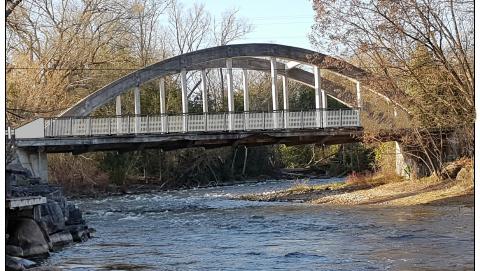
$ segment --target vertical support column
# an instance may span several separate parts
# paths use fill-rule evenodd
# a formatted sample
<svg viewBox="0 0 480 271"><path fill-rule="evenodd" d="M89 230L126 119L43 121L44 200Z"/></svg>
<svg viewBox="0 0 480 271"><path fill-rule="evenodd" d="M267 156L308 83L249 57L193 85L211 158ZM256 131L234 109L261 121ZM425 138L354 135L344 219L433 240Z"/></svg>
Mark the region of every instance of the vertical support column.
<svg viewBox="0 0 480 271"><path fill-rule="evenodd" d="M16 151L20 164L32 174L32 176L40 178L41 183L48 183L48 165L47 154L41 150L35 151L26 151L22 149L17 149Z"/></svg>
<svg viewBox="0 0 480 271"><path fill-rule="evenodd" d="M359 81L356 81L356 89L357 103L357 107L360 109L362 107L361 90L361 85Z"/></svg>
<svg viewBox="0 0 480 271"><path fill-rule="evenodd" d="M207 123L208 119L208 115L207 117L208 111L208 104L207 85L207 79L206 72L205 70L201 70L201 83L202 95L203 115L203 119L205 130L206 132L208 129Z"/></svg>
<svg viewBox="0 0 480 271"><path fill-rule="evenodd" d="M288 128L289 104L289 94L288 83L288 79L287 75L283 76L282 75L283 93L283 103L284 115L283 113L284 119L284 128Z"/></svg>
<svg viewBox="0 0 480 271"><path fill-rule="evenodd" d="M276 59L272 57L270 63L271 61L271 69L272 87L271 92L272 90L272 109L274 113L273 114L273 125L275 129L278 128L278 119L277 114L278 106L277 87L277 66Z"/></svg>
<svg viewBox="0 0 480 271"><path fill-rule="evenodd" d="M122 130L122 116L121 118L122 112L121 101L121 97L120 95L116 97L116 118L117 134L120 134Z"/></svg>
<svg viewBox="0 0 480 271"><path fill-rule="evenodd" d="M247 69L242 69L242 76L244 97L243 105L244 103L244 126L245 130L248 130L249 124L248 126L249 120L249 99L248 80L248 73Z"/></svg>
<svg viewBox="0 0 480 271"><path fill-rule="evenodd" d="M42 182L47 183L48 183L48 162L47 153L40 150L38 152L38 175L42 181Z"/></svg>
<svg viewBox="0 0 480 271"><path fill-rule="evenodd" d="M182 109L183 119L182 117L183 123L183 132L187 132L188 127L187 126L187 117L188 109L187 90L186 70L187 69L182 69L181 72L181 81L182 101Z"/></svg>
<svg viewBox="0 0 480 271"><path fill-rule="evenodd" d="M361 85L359 81L356 81L356 92L357 98L358 116L358 126L361 126L360 119L360 111L362 107L361 89Z"/></svg>
<svg viewBox="0 0 480 271"><path fill-rule="evenodd" d="M208 104L207 85L207 79L206 72L205 70L201 70L201 80L202 96L203 108L203 112L204 114L208 113Z"/></svg>
<svg viewBox="0 0 480 271"><path fill-rule="evenodd" d="M322 120L322 113L321 115L322 109L322 103L321 82L321 77L320 70L318 66L313 66L314 79L315 87L315 99L316 119L316 126L320 128L320 126L321 128L323 123Z"/></svg>
<svg viewBox="0 0 480 271"><path fill-rule="evenodd" d="M135 125L134 130L136 134L139 133L140 133L140 126L141 116L140 118L141 112L140 95L140 91L139 84L138 82L134 90L134 102L135 120Z"/></svg>
<svg viewBox="0 0 480 271"><path fill-rule="evenodd" d="M232 60L233 59L229 58L227 60L226 58L227 78L227 85L228 105L228 112L229 110L228 117L228 130L233 130L233 124L234 104L233 83L232 61Z"/></svg>
<svg viewBox="0 0 480 271"><path fill-rule="evenodd" d="M327 127L328 114L327 107L327 96L324 90L321 90L321 94L322 108L322 125L324 128Z"/></svg>
<svg viewBox="0 0 480 271"><path fill-rule="evenodd" d="M166 132L166 128L167 126L165 114L166 113L165 96L165 82L163 76L159 81L159 91L160 107L160 111L161 127L161 131L162 133Z"/></svg>
<svg viewBox="0 0 480 271"><path fill-rule="evenodd" d="M394 145L395 143L395 170L397 175L409 178L408 174L408 167L405 161L405 157L403 155L401 147L399 142L395 140ZM393 110L394 119L398 118L397 117L397 111L395 106Z"/></svg>
<svg viewBox="0 0 480 271"><path fill-rule="evenodd" d="M243 85L244 97L244 111L247 112L249 111L249 98L248 81L248 73L247 69L243 69L242 72Z"/></svg>

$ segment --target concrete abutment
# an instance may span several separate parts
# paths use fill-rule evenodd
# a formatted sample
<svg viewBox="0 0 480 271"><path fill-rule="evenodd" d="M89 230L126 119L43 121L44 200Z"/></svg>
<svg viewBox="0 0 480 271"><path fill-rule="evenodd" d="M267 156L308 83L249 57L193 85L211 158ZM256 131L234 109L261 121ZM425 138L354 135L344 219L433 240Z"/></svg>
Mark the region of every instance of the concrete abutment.
<svg viewBox="0 0 480 271"><path fill-rule="evenodd" d="M39 178L41 183L48 183L48 164L47 153L40 150L36 152L32 151L28 151L23 149L17 149L16 151L18 159L21 165L27 170L31 173L32 177Z"/></svg>

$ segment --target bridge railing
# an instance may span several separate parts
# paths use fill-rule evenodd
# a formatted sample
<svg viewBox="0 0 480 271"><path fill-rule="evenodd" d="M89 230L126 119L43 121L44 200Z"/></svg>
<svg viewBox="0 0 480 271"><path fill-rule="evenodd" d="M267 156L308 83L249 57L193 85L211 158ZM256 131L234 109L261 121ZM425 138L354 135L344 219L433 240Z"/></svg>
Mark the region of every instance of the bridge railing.
<svg viewBox="0 0 480 271"><path fill-rule="evenodd" d="M336 109L301 111L250 112L233 112L197 114L193 113L173 115L166 114L160 115L134 115L107 117L70 117L44 118L36 121L37 128L40 120L43 124L43 130L34 137L54 137L77 136L111 135L134 134L167 133L207 132L230 131L240 131L263 130L328 128L353 127L360 127L360 109Z"/></svg>

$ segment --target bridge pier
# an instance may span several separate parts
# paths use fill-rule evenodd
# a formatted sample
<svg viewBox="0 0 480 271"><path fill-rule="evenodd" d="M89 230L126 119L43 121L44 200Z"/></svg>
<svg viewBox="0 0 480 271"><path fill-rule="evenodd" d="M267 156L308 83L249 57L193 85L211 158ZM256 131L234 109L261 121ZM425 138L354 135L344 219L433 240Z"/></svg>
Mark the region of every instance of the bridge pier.
<svg viewBox="0 0 480 271"><path fill-rule="evenodd" d="M400 145L398 141L395 141L395 171L397 175L404 177L410 178L409 166L406 163L405 158L402 152Z"/></svg>
<svg viewBox="0 0 480 271"><path fill-rule="evenodd" d="M26 169L29 170L33 177L39 178L41 183L48 183L48 164L47 153L39 150L38 152L31 152L21 149L16 149L17 156L21 165Z"/></svg>

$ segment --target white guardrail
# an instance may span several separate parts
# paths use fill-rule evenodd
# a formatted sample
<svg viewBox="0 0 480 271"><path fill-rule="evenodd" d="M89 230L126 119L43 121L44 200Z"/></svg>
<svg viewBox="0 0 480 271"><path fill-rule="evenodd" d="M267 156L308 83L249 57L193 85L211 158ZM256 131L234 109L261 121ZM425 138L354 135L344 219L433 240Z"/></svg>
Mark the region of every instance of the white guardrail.
<svg viewBox="0 0 480 271"><path fill-rule="evenodd" d="M15 138L31 138L54 137L132 134L173 133L228 131L272 130L283 129L304 129L319 128L360 127L360 109L337 109L333 110L291 111L259 112L217 113L196 114L131 116L103 117L76 117L40 118L15 130Z"/></svg>

